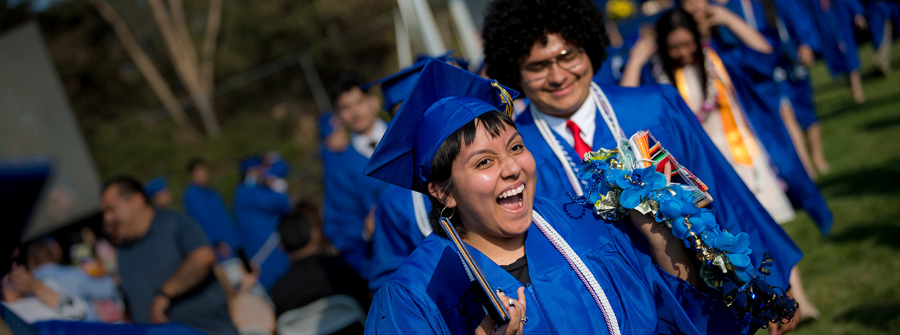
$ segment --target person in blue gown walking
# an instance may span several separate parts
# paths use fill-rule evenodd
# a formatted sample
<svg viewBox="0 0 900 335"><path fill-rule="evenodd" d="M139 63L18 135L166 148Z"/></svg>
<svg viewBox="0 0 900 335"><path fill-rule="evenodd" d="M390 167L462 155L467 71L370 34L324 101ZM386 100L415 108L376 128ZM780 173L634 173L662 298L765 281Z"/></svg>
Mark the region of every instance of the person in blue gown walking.
<svg viewBox="0 0 900 335"><path fill-rule="evenodd" d="M847 76L851 97L858 103L864 103L865 97L861 80L861 68L854 28L866 29L868 24L863 14L863 6L859 0L800 0L809 10L820 34L821 52L832 76L839 77Z"/></svg>
<svg viewBox="0 0 900 335"><path fill-rule="evenodd" d="M651 64L660 81L673 83L688 102L709 135L748 185L755 188L754 193L764 204L771 214L777 218L778 210L783 210L785 204L784 193L780 193L782 200L776 203L773 194L779 194L781 187L772 177L768 158L778 159L773 151L765 151L771 147L759 144L764 142L748 116L754 105L745 104L747 96L735 88L752 73L745 70L742 64L763 61L767 54L753 49L767 46L764 38L737 18L723 20L721 16L716 22L728 22L731 28L739 38L748 42L744 58L753 61L743 62L734 53L724 52L712 45L703 44L700 30L694 18L698 16L679 9L663 16L659 24L655 47L661 51ZM790 278L792 294L799 299L801 314L814 317L817 313L806 298L796 265L792 270ZM792 178L807 181L820 197L818 191L802 170L794 170L797 175ZM702 10L716 11L722 16L734 15L720 7L710 6ZM651 58L645 53L642 58L646 61ZM641 62L636 66L646 66Z"/></svg>
<svg viewBox="0 0 900 335"><path fill-rule="evenodd" d="M873 55L873 63L877 74L888 75L891 71L891 51L894 39L900 38L900 5L897 1L885 0L869 0L865 2L865 16L872 35L872 44L875 51Z"/></svg>
<svg viewBox="0 0 900 335"><path fill-rule="evenodd" d="M188 163L189 183L185 190L183 198L186 213L199 224L216 250L218 257L220 261L232 258L237 250L242 248L236 226L219 192L209 185L209 170L205 162L199 158L195 158Z"/></svg>
<svg viewBox="0 0 900 335"><path fill-rule="evenodd" d="M575 178L583 156L577 151L570 120L578 129L581 150L593 150L616 147L615 133L632 134L641 130L650 130L677 159L709 187L717 220L725 229L748 232L754 250L770 251L778 255L769 283L786 287L791 269L802 257L800 250L761 205L706 134L680 96L670 85L657 85L634 88L592 85L590 80L596 69L593 65L603 62L604 50L602 15L597 9L572 2L537 4L531 1L513 2L496 0L485 19L483 35L489 75L505 85L520 87L533 103L516 121L517 128L538 165L538 196L569 199L572 195L581 195L588 185ZM505 21L508 15L533 18L527 21ZM762 252L751 255L753 264L760 264ZM567 58L568 53L577 53L576 59ZM526 72L534 72L530 79L526 78ZM601 109L601 102L609 107ZM522 63L511 60L524 59Z"/></svg>
<svg viewBox="0 0 900 335"><path fill-rule="evenodd" d="M379 110L378 99L363 88L366 82L360 75L353 73L346 73L337 78L330 91L335 108L334 114L350 133L349 144L342 151L321 150L324 178L324 217L323 230L325 235L338 250L342 258L359 273L362 278L368 280L370 268L371 238L374 228L374 208L378 197L387 184L367 177L363 174L364 168L388 125L377 116Z"/></svg>
<svg viewBox="0 0 900 335"><path fill-rule="evenodd" d="M425 67L411 94L404 102L365 170L369 176L429 195L432 204L431 223L435 232L427 237L376 294L366 322L366 333L469 334L566 334L749 333L749 325L733 317L722 303L698 291L699 275L687 257L687 250L666 230L650 229L652 218L633 211L625 222L611 223L592 217L573 218L561 208L566 203L536 196L538 168L511 119L516 92L434 59ZM496 324L479 305L467 274L436 218L447 215L492 288L496 288L511 321L503 325Z"/></svg>

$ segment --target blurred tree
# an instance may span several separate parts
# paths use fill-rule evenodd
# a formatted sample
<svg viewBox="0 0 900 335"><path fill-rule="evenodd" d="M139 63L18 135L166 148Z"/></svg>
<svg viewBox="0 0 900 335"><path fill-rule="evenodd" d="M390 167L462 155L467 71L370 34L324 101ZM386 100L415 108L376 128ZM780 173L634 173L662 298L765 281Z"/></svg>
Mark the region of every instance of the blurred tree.
<svg viewBox="0 0 900 335"><path fill-rule="evenodd" d="M157 27L168 52L170 60L181 82L189 94L193 103L201 117L205 130L211 137L219 136L220 129L213 105L214 81L214 59L221 22L222 10L222 0L210 0L206 17L206 22L201 51L198 55L185 15L184 6L181 0L169 0L167 4L160 0L148 0ZM151 59L140 46L129 29L125 21L110 4L103 0L89 0L105 20L112 26L119 40L175 122L181 126L187 126L187 118L181 105Z"/></svg>

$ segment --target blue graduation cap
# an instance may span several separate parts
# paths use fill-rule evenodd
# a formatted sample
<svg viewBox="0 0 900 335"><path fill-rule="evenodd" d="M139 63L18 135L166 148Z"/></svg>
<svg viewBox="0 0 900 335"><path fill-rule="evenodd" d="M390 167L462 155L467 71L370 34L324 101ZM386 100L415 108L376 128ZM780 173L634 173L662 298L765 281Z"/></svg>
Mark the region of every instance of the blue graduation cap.
<svg viewBox="0 0 900 335"><path fill-rule="evenodd" d="M245 174L249 170L258 166L262 164L262 158L256 155L242 159L239 164L239 167L241 174Z"/></svg>
<svg viewBox="0 0 900 335"><path fill-rule="evenodd" d="M165 176L159 176L149 180L145 183L144 188L145 193L148 198L152 198L159 192L163 190L167 189L167 184Z"/></svg>
<svg viewBox="0 0 900 335"><path fill-rule="evenodd" d="M419 76L423 67L432 58L427 56L419 56L414 64L386 77L377 80L371 83L364 85L363 91L375 85L380 84L384 100L383 106L384 110L389 111L396 105L402 102L412 88ZM462 59L448 57L455 51L451 50L444 54L433 58L444 61L452 61L457 63L465 70L468 66L468 62Z"/></svg>
<svg viewBox="0 0 900 335"><path fill-rule="evenodd" d="M484 113L497 110L511 116L514 110L513 100L519 93L505 87L492 80L486 79L436 59L430 59L425 64L420 75L389 126L382 140L371 157L365 169L367 175L405 188L427 194L426 182L429 175L433 158L441 144L455 131Z"/></svg>

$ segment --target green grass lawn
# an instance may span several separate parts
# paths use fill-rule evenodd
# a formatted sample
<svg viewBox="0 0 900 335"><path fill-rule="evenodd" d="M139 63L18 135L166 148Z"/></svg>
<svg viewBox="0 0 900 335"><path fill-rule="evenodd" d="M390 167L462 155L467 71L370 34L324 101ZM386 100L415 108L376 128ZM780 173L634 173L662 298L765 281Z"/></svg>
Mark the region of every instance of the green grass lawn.
<svg viewBox="0 0 900 335"><path fill-rule="evenodd" d="M900 334L900 221L900 94L900 73L896 72L888 78L871 76L871 46L866 45L860 49L867 102L859 106L853 102L843 81L832 79L821 61L812 71L816 105L823 129L826 155L831 165L831 172L819 178L818 183L834 214L834 226L828 236L823 236L805 214L783 226L806 254L800 265L807 293L822 314L820 320L802 326L791 334ZM895 71L900 68L900 47L893 48L893 63ZM758 334L768 333L762 329Z"/></svg>

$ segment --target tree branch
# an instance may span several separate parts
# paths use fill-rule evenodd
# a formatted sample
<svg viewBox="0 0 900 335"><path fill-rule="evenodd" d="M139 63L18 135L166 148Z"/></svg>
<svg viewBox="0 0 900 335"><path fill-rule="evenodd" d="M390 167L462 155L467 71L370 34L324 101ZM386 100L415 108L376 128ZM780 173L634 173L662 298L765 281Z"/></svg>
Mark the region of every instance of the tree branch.
<svg viewBox="0 0 900 335"><path fill-rule="evenodd" d="M210 0L209 8L207 18L207 22L202 49L201 70L201 74L202 80L206 82L211 91L214 84L214 58L217 45L217 38L220 30L221 22L221 17L223 4L222 0Z"/></svg>
<svg viewBox="0 0 900 335"><path fill-rule="evenodd" d="M118 14L112 6L102 0L88 0L97 10L107 23L111 25L120 42L139 70L148 82L155 94L172 117L178 126L183 127L188 125L187 119L185 114L170 88L148 56L141 48L124 21Z"/></svg>

